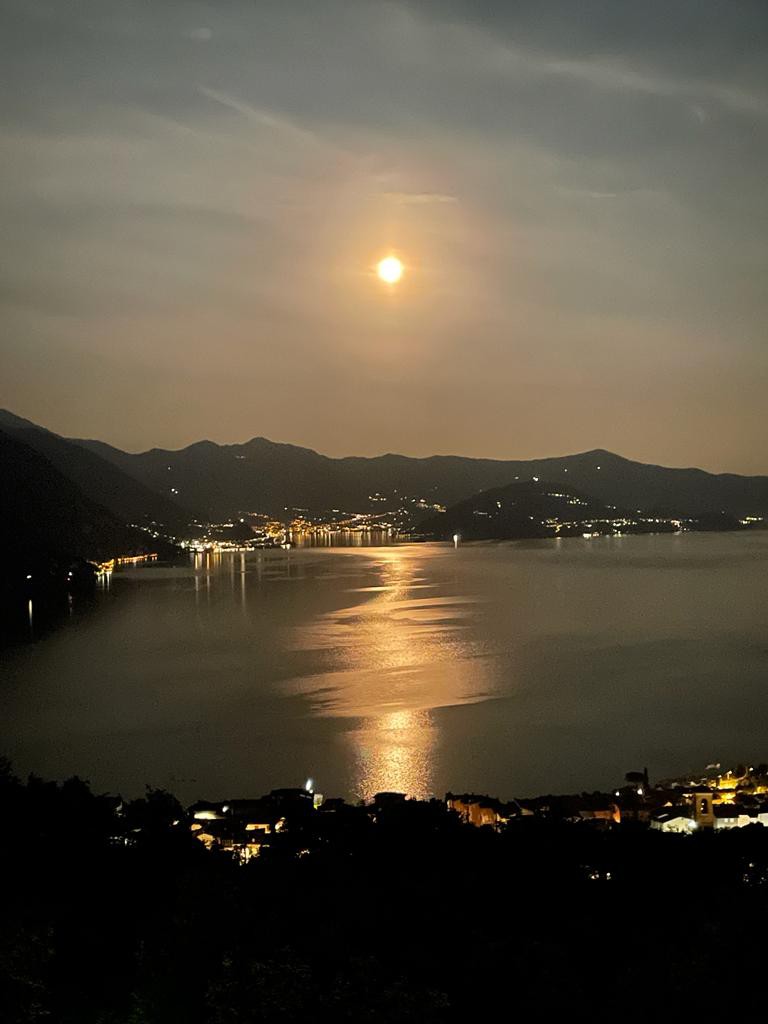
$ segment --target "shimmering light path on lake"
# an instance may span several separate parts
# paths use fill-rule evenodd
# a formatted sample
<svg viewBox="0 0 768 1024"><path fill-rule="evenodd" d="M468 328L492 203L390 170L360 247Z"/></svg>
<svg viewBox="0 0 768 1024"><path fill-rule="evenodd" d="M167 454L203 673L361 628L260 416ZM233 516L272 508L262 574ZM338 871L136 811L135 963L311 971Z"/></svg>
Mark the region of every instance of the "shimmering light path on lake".
<svg viewBox="0 0 768 1024"><path fill-rule="evenodd" d="M109 590L50 633L2 653L3 750L21 769L59 778L76 772L100 788L136 793L147 783L171 788L185 799L253 794L313 777L324 793L363 797L387 788L423 795L458 788L509 795L611 786L627 769L649 767L653 776L671 774L713 760L768 758L768 533L613 538L452 547L437 545L274 551L198 558L189 568L135 570L113 576Z"/></svg>

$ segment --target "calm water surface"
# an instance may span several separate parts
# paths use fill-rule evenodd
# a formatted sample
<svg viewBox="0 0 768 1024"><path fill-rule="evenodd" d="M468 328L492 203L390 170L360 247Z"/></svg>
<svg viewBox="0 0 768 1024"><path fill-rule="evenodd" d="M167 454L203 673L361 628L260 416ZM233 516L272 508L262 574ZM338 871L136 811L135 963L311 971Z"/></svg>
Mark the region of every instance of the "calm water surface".
<svg viewBox="0 0 768 1024"><path fill-rule="evenodd" d="M768 759L768 534L684 535L481 545L280 550L195 558L188 568L135 570L114 575L108 588L57 628L1 653L4 724L0 749L22 770L59 778L77 772L97 789L139 793L146 783L171 788L185 799L251 795L312 776L325 794L365 797L387 788L422 796L454 788L511 796L609 786L645 764L656 778L715 760Z"/></svg>

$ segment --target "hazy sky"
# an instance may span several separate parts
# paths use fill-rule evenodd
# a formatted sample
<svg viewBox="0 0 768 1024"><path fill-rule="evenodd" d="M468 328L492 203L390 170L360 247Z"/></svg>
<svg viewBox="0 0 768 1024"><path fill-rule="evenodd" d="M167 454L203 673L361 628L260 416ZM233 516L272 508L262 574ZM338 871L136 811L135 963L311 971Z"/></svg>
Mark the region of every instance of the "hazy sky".
<svg viewBox="0 0 768 1024"><path fill-rule="evenodd" d="M605 446L633 458L768 473L768 6L765 0L487 0L220 0L211 4L171 0L0 0L0 220L2 224L0 404L65 434L98 437L128 449L181 446L194 440L241 441L258 434L339 454L392 451L530 457ZM408 265L402 284L390 290L375 279L370 267L391 250Z"/></svg>

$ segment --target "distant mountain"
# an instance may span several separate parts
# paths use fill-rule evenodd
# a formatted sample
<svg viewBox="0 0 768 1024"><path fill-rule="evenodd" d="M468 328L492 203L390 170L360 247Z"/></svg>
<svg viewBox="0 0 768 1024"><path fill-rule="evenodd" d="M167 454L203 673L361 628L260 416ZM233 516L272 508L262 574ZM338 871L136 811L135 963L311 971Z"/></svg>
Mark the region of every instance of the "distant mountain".
<svg viewBox="0 0 768 1024"><path fill-rule="evenodd" d="M768 476L714 475L695 468L677 469L635 462L603 450L552 458L521 461L442 456L415 458L392 454L375 457L330 458L309 449L256 437L242 444L220 445L205 440L176 451L157 449L132 455L98 440L67 439L0 409L0 428L40 453L92 501L113 513L122 523L160 524L162 532L184 536L191 517L219 520L241 512L265 512L280 516L288 509L386 512L406 507L415 519L430 515L434 505L449 506L479 492L537 478L590 495L594 501L634 511L681 517L768 515Z"/></svg>
<svg viewBox="0 0 768 1024"><path fill-rule="evenodd" d="M563 483L592 496L594 500L628 509L684 516L726 513L737 516L768 515L768 476L713 475L698 469L675 469L635 462L601 449L569 456L523 461L507 461L449 456L414 458L391 454L370 458L329 458L314 451L257 437L243 444L220 445L205 440L178 451L158 449L131 455L97 441L77 441L79 445L109 462L158 493L178 495L178 501L201 516L224 517L241 510L281 514L286 506L318 510L337 509L356 511L395 509L403 505L417 511L435 504L450 505L480 491L534 478Z"/></svg>
<svg viewBox="0 0 768 1024"><path fill-rule="evenodd" d="M380 460L354 459L332 459L305 448L255 438L241 445L218 445L209 441L201 441L179 451L155 449L136 455L128 454L100 442L84 441L80 443L153 489L178 492L179 500L202 516L216 518L228 517L237 511L282 513L287 506L314 509L346 508L358 510L371 506L369 496L388 484L394 508L398 499L393 490L394 475L378 471L372 464ZM388 458L398 458L394 456L381 459L384 470Z"/></svg>
<svg viewBox="0 0 768 1024"><path fill-rule="evenodd" d="M67 478L42 454L19 439L18 435L0 431L0 516L0 521L6 546L0 565L0 572L5 582L21 569L65 562L80 558L102 561L117 555L140 553L156 548L146 533L126 526L109 511L89 499L74 482Z"/></svg>
<svg viewBox="0 0 768 1024"><path fill-rule="evenodd" d="M0 410L0 429L36 451L78 487L84 496L110 512L122 523L149 526L153 523L158 524L163 532L174 534L183 532L191 516L166 494L159 493L130 475L120 470L112 460L104 459L96 452L79 444L73 443L46 429L4 410Z"/></svg>
<svg viewBox="0 0 768 1024"><path fill-rule="evenodd" d="M602 520L615 520L628 516L625 512L596 500L570 487L532 480L527 480L480 492L448 508L445 513L435 515L420 523L419 531L425 536L443 540L459 535L463 540L475 540L550 537L555 535L555 522L560 533L581 533L584 523L597 524Z"/></svg>

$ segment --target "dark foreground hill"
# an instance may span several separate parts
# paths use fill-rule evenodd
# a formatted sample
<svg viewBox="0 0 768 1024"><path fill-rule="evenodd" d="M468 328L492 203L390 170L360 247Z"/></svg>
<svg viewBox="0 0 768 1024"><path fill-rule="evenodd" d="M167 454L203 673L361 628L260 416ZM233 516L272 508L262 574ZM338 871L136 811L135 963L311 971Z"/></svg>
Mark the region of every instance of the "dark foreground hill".
<svg viewBox="0 0 768 1024"><path fill-rule="evenodd" d="M635 462L602 450L554 458L523 461L505 461L447 456L412 458L392 454L371 458L330 458L308 449L257 438L243 444L220 445L205 440L178 451L158 449L131 455L98 441L77 442L157 492L168 494L174 487L182 504L200 515L227 516L241 510L281 514L286 507L356 511L416 508L417 503L451 505L479 491L535 478L568 485L592 496L597 501L623 508L683 516L726 513L733 516L768 515L768 476L748 477L731 474L714 475L698 469L675 469Z"/></svg>
<svg viewBox="0 0 768 1024"><path fill-rule="evenodd" d="M190 517L177 503L165 494L156 491L121 470L112 462L83 446L73 443L50 431L4 410L0 410L0 429L39 453L63 475L76 485L86 498L112 513L120 523L151 527L156 526L161 533L175 535L183 532Z"/></svg>
<svg viewBox="0 0 768 1024"><path fill-rule="evenodd" d="M172 795L155 790L134 801L94 796L78 778L58 786L35 778L23 785L0 770L0 814L9 838L0 845L3 911L0 933L0 1019L9 1024L44 1020L63 1024L326 1024L437 1024L533 1021L762 1020L765 996L750 966L761 959L768 908L768 830L758 825L711 834L669 835L650 829L516 819L501 832L464 825L437 802L382 806L372 814L338 806L286 824L263 854L240 866L228 853L203 848ZM744 971L731 971L735 955L747 962Z"/></svg>
<svg viewBox="0 0 768 1024"><path fill-rule="evenodd" d="M0 431L0 520L6 545L2 561L2 583L13 586L17 577L25 578L28 571L36 581L36 572L50 572L77 559L104 560L119 555L140 553L156 549L156 543L144 532L126 526L109 511L87 498L74 482L66 477L38 451L25 444L15 436Z"/></svg>

